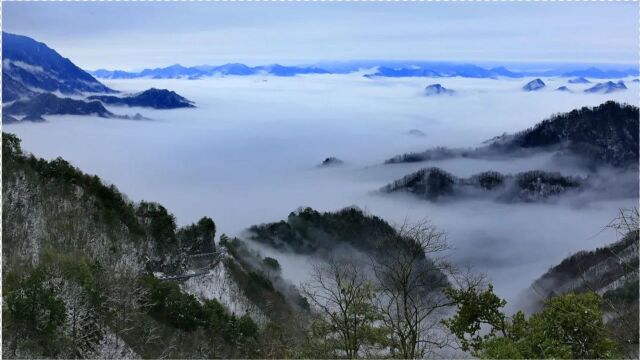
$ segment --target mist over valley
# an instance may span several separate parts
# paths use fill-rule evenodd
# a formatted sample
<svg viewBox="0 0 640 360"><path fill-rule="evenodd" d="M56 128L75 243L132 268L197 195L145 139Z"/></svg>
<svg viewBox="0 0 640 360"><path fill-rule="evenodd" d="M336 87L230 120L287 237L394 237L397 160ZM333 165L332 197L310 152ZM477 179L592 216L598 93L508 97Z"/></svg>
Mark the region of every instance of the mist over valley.
<svg viewBox="0 0 640 360"><path fill-rule="evenodd" d="M522 131L555 114L586 106L595 106L609 100L633 104L635 91L608 94L558 93L551 90L567 82L565 78L547 78L548 89L532 93L520 90L526 79L484 79L450 78L438 80L446 87L457 90L455 96L427 97L421 92L428 82L421 78L364 78L361 74L286 76L234 76L193 80L160 79L103 80L108 87L132 93L155 87L171 89L193 101L198 107L172 110L130 108L153 121L131 121L75 116L47 116L48 123L5 125L5 130L19 135L26 149L49 160L60 156L89 173L95 173L135 200L153 199L173 210L179 224L188 224L205 215L215 218L220 232L235 236L251 225L276 221L303 205L322 211L333 211L352 205L392 222L427 219L446 233L455 250L450 255L458 263L487 273L501 295L511 298L544 271L574 251L606 244L612 240L600 232L618 208L635 205L637 193L620 191L614 196L598 196L598 191L536 204L497 204L490 200L474 199L431 204L404 195L391 197L374 192L382 186L421 168L436 166L462 178L484 171L515 173L533 170L560 172L566 176L586 176L589 171L568 159L558 160L553 152L537 152L528 156L487 159L456 158L417 163L383 165L384 160L401 153L413 152L435 147L465 148L478 146L497 135ZM319 168L315 166L332 155L346 162L338 167ZM631 171L624 189L637 189L636 169ZM608 178L614 182L624 170L612 169ZM412 129L418 129L426 135L417 137L406 134ZM114 113L122 109L105 104ZM613 192L618 186L605 185ZM587 88L589 84L570 85Z"/></svg>

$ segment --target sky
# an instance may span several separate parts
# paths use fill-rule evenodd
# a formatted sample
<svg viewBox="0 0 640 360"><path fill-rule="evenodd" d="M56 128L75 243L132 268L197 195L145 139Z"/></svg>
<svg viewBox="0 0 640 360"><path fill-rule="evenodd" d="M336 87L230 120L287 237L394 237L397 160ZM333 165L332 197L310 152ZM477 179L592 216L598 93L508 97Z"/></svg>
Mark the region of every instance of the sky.
<svg viewBox="0 0 640 360"><path fill-rule="evenodd" d="M159 67L179 63L186 66L240 62L252 65L275 63L292 64L309 64L325 61L376 60L422 60L509 63L514 62L552 62L638 64L639 13L638 2L599 2L477 3L425 2L421 3L353 2L286 3L280 2L213 2L205 3L169 2L3 2L3 30L32 37L47 44L84 69L99 68L137 70L148 67Z"/></svg>

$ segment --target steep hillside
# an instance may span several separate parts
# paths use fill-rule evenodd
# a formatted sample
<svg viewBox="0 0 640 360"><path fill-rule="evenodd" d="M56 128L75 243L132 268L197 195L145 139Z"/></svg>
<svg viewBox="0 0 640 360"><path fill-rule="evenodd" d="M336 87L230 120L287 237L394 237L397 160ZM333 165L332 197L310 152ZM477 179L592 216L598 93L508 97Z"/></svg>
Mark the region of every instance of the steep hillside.
<svg viewBox="0 0 640 360"><path fill-rule="evenodd" d="M291 297L278 292L284 285L276 282L277 276L251 264L253 257L238 251L241 245L231 246L224 241L220 250L214 242L215 224L212 219L204 218L194 224L178 229L173 216L159 204L146 202L132 203L113 186L107 186L96 176L84 174L62 159L46 161L23 152L18 138L3 133L2 189L3 203L3 355L12 358L120 358L143 357L197 358L266 356L283 357L281 339L291 338L282 327L274 326L272 319L292 318L300 307L284 300ZM204 285L213 278L228 280L224 289L237 288L237 298L209 296ZM258 325L249 311L257 302L263 306L257 309L266 315ZM269 349L262 345L262 341L269 341Z"/></svg>
<svg viewBox="0 0 640 360"><path fill-rule="evenodd" d="M559 264L553 267L533 284L535 290L547 296L571 292L596 291L606 296L613 296L618 293L626 292L625 287L637 289L638 263L638 231L629 233L622 239L607 246L590 251L582 251L568 257ZM629 291L636 300L638 296L637 291Z"/></svg>
<svg viewBox="0 0 640 360"><path fill-rule="evenodd" d="M581 251L566 258L559 264L551 268L533 283L530 289L528 299L536 309L546 299L569 293L579 293L594 292L603 297L602 309L606 317L607 327L613 337L619 344L625 356L629 358L637 358L639 333L638 315L639 305L638 275L639 259L638 254L639 248L638 209L621 210L619 217L609 224L608 228L615 230L622 238L606 246L588 251Z"/></svg>
<svg viewBox="0 0 640 360"><path fill-rule="evenodd" d="M608 163L615 166L623 166L638 163L638 147L639 109L634 106L609 101L593 108L584 107L567 113L557 114L529 129L515 135L507 144L523 148L540 148L558 145L567 144L568 149L591 160Z"/></svg>
<svg viewBox="0 0 640 360"><path fill-rule="evenodd" d="M75 65L68 59L63 57L45 44L25 36L18 35L2 32L3 52L3 95L9 95L3 101L12 101L19 95L28 95L23 87L50 92L58 91L65 94L78 94L84 92L106 93L115 92L99 82L92 76Z"/></svg>

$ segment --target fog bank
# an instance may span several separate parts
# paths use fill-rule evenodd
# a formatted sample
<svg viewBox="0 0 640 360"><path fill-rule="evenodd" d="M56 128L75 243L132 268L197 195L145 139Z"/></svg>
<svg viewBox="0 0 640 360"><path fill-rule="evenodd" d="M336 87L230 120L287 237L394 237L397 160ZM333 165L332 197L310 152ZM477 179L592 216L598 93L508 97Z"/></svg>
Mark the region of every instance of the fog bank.
<svg viewBox="0 0 640 360"><path fill-rule="evenodd" d="M305 76L286 78L252 76L182 80L128 80L106 81L106 85L122 91L138 91L153 87L172 89L196 103L197 108L165 111L108 107L115 113L140 113L153 121L133 121L71 116L47 116L48 123L4 125L4 131L18 134L26 150L49 159L61 156L88 173L93 173L114 184L134 201L149 200L160 202L176 215L179 224L187 224L207 215L213 218L220 232L234 235L253 224L282 220L300 205L327 212L354 204L391 222L427 218L447 234L454 249L451 260L487 273L500 295L512 297L551 266L575 251L592 248L615 240L599 230L614 217L618 208L638 204L633 195L594 199L587 193L582 201L566 200L540 204L502 204L481 200L432 203L406 195L379 195L371 191L424 166L439 166L457 176L466 177L487 169L510 173L536 169L561 171L566 175L583 175L583 169L555 162L550 154L541 153L529 158L494 160L455 159L421 164L380 165L386 159L396 154L424 150L433 146L472 147L496 135L523 130L555 113L610 100L637 103L637 83L626 83L630 90L604 95L581 93L588 85L569 84L576 93L554 92L568 79L542 79L548 84L544 91L527 93L520 90L529 79L402 78L366 79L357 74ZM458 91L454 97L423 97L422 89L433 82ZM346 165L328 168L315 167L329 155L344 160ZM283 273L295 273L297 260L292 260ZM424 137L407 135L412 128L424 132Z"/></svg>

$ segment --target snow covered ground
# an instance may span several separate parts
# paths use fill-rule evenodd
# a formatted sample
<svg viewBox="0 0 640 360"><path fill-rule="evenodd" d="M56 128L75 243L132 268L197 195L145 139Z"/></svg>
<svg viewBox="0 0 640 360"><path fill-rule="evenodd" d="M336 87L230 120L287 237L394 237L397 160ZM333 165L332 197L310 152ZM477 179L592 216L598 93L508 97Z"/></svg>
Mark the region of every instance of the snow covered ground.
<svg viewBox="0 0 640 360"><path fill-rule="evenodd" d="M209 300L214 299L221 303L231 312L239 316L241 316L247 313L257 322L265 322L266 316L244 296L241 290L233 280L228 273L223 262L220 262L216 267L210 270L208 274L193 277L189 279L181 285L182 289L187 293L191 294L202 300Z"/></svg>

